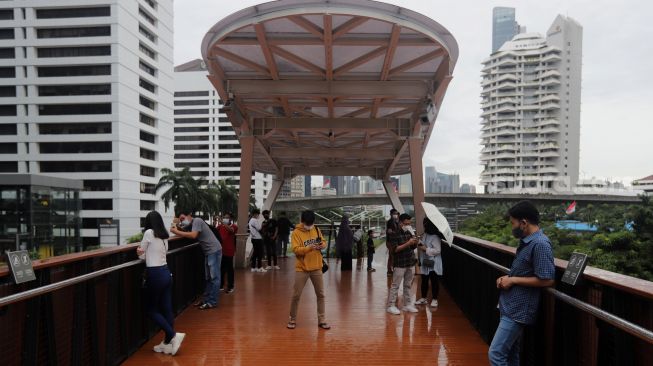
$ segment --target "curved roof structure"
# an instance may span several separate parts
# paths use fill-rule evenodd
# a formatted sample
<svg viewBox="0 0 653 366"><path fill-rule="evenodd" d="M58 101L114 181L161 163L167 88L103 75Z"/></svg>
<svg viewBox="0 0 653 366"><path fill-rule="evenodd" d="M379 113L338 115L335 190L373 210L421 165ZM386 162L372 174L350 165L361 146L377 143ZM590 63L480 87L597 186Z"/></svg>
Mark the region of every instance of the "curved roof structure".
<svg viewBox="0 0 653 366"><path fill-rule="evenodd" d="M288 178L295 175L368 175L379 179L410 172L408 140L414 138L421 139L423 154L458 56L457 43L451 34L438 23L416 12L380 2L360 0L282 0L262 4L239 11L223 19L210 29L202 41L202 54L210 73L209 77L224 102L224 108L238 136L254 136L254 170Z"/></svg>

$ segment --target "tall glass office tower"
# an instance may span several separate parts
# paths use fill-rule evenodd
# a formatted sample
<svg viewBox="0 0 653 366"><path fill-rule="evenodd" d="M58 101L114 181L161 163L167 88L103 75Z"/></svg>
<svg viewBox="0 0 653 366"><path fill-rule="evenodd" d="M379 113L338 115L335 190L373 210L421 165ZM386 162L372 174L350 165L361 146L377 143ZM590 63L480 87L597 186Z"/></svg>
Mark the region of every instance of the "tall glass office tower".
<svg viewBox="0 0 653 366"><path fill-rule="evenodd" d="M492 35L492 53L496 52L504 43L511 40L514 36L520 32L519 24L515 20L515 9L507 7L495 7L493 10Z"/></svg>

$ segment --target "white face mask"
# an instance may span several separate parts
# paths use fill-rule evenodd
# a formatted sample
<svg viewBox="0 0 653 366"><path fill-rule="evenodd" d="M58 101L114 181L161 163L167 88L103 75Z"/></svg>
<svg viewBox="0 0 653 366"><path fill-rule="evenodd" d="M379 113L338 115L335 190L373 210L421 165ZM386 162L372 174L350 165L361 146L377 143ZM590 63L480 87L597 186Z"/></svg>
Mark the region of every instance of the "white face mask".
<svg viewBox="0 0 653 366"><path fill-rule="evenodd" d="M309 231L313 229L314 225L308 225L304 224L304 226L305 230Z"/></svg>
<svg viewBox="0 0 653 366"><path fill-rule="evenodd" d="M397 220L398 219L398 215L392 215L392 219Z"/></svg>
<svg viewBox="0 0 653 366"><path fill-rule="evenodd" d="M408 232L413 232L414 230L411 225L407 225L402 227L403 231Z"/></svg>
<svg viewBox="0 0 653 366"><path fill-rule="evenodd" d="M229 225L231 222L231 220L229 219L223 219L222 222L224 225Z"/></svg>
<svg viewBox="0 0 653 366"><path fill-rule="evenodd" d="M187 219L186 219L181 222L182 226L186 226L190 225L191 221Z"/></svg>

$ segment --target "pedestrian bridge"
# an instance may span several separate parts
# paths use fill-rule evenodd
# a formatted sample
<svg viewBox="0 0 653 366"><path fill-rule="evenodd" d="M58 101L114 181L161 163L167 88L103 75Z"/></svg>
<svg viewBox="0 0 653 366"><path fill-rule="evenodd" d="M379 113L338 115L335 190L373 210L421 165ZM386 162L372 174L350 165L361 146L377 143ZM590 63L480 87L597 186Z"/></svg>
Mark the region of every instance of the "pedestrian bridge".
<svg viewBox="0 0 653 366"><path fill-rule="evenodd" d="M180 365L255 365L263 363L298 365L314 364L329 365L355 364L370 365L405 363L419 365L487 365L487 348L498 323L496 278L501 275L514 256L514 248L457 234L453 246L443 249L444 274L440 305L437 309L421 308L419 313L394 316L384 312L388 283L384 273L385 253L381 247L375 257L376 272L370 274L365 271L340 272L333 259L326 276L327 316L333 328L328 331L318 329L315 317L315 297L309 284L305 290L300 306L297 330L285 329L293 275L292 258L285 259L281 270L265 273L237 272L236 292L221 295L218 308L202 312L189 305L203 290L203 255L198 244L184 240L171 239L168 263L174 276L173 306L177 315L176 328L189 334L176 357L151 352L152 347L162 336L144 314L141 281L144 263L136 257L134 244L34 261L37 280L15 286L7 269L0 269L0 337L2 363L6 365L110 365L122 363L137 365L175 364ZM585 271L581 283L573 287L560 282L566 261L556 260L557 278L555 289L546 291L537 324L527 329L522 349L523 365L651 365L653 359L653 283L589 267Z"/></svg>

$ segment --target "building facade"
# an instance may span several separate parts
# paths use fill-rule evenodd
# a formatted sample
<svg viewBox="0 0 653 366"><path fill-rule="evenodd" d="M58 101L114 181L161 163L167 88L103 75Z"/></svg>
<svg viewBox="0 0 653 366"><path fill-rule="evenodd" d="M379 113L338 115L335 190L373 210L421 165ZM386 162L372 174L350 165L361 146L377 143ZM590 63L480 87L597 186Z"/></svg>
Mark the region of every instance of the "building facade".
<svg viewBox="0 0 653 366"><path fill-rule="evenodd" d="M480 176L487 193L523 191L544 192L569 192L577 183L579 171L580 114L582 52L582 27L573 19L559 15L548 30L546 37L536 33L518 34L483 62L482 77L482 142L481 161L485 168Z"/></svg>
<svg viewBox="0 0 653 366"><path fill-rule="evenodd" d="M516 35L520 33L520 27L515 18L515 8L505 7L493 7L492 28L492 53L496 52L504 43L511 40Z"/></svg>
<svg viewBox="0 0 653 366"><path fill-rule="evenodd" d="M83 181L81 196L81 235L84 246L98 245L98 223L107 221L118 222L120 242L141 231L141 219L151 210L159 210L163 207L154 191L160 168L172 166L173 0L105 1L16 1L0 3L0 117L0 173L38 174Z"/></svg>
<svg viewBox="0 0 653 366"><path fill-rule="evenodd" d="M180 169L189 168L193 176L202 178L210 182L224 180L233 187L239 188L241 149L238 139L226 115L220 112L222 105L215 89L207 78L208 72L202 60L197 59L175 67L174 75L174 169ZM251 192L255 198L257 207L262 207L271 187L272 176L256 172L253 178Z"/></svg>
<svg viewBox="0 0 653 366"><path fill-rule="evenodd" d="M458 174L447 174L436 171L435 167L428 166L425 170L425 193L460 193L460 179Z"/></svg>

